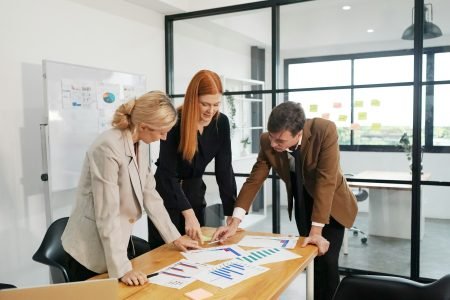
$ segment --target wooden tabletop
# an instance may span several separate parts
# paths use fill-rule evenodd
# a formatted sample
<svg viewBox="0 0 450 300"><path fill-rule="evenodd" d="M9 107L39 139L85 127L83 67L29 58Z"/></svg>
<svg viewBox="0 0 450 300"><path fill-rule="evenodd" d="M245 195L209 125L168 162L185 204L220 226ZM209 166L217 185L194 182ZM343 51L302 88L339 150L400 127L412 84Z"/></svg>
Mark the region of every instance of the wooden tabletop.
<svg viewBox="0 0 450 300"><path fill-rule="evenodd" d="M121 283L119 285L119 299L128 299L132 300L141 299L189 299L183 294L198 288L202 288L212 293L214 295L208 299L277 299L281 294L297 275L301 272L313 261L317 254L317 247L310 245L300 248L303 238L299 238L297 245L294 249L289 250L303 257L301 258L263 265L270 268L270 270L259 275L243 281L231 287L223 289L205 283L198 280L181 289L170 288L149 283L143 286L131 287ZM179 260L184 258L174 246L170 245L164 245L132 260L133 267L142 271L147 274L153 273ZM251 232L242 230L237 232L236 235L229 239L225 244L234 244L238 242L246 235L281 236L277 234ZM202 228L204 235L212 235L214 228ZM107 278L107 274L103 274L92 278L93 279ZM252 248L241 247L245 249L250 249ZM210 246L213 247L217 246L217 244Z"/></svg>

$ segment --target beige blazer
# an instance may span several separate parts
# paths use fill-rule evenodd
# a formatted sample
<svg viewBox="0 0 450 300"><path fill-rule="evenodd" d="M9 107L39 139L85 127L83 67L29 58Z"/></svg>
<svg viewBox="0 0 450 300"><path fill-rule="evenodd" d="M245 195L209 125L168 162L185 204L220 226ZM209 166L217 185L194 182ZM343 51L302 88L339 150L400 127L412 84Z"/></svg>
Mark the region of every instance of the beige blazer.
<svg viewBox="0 0 450 300"><path fill-rule="evenodd" d="M301 158L303 182L306 189L313 199L312 221L325 224L329 223L330 215L341 224L348 228L352 226L357 214L357 205L356 200L344 177L340 167L338 136L335 124L325 119L315 118L306 121L303 131L301 146L299 154ZM271 147L268 133L263 133L260 139L260 149L257 160L253 167L250 175L243 186L236 201L236 206L248 211L251 204L262 184L269 174L271 166L286 184L288 200L288 210L290 220L292 215L293 202L288 155L286 151L278 152Z"/></svg>
<svg viewBox="0 0 450 300"><path fill-rule="evenodd" d="M166 243L174 241L181 236L173 224L164 206L163 201L155 189L155 181L149 166L149 146L140 141L138 159L135 154L130 130L110 129L99 136L87 152L81 174L74 208L62 237L62 243L64 248L70 255L87 268L98 273L108 272L110 277L120 278L133 268L127 256L127 248L132 232L133 224L142 216L142 206L160 233Z"/></svg>

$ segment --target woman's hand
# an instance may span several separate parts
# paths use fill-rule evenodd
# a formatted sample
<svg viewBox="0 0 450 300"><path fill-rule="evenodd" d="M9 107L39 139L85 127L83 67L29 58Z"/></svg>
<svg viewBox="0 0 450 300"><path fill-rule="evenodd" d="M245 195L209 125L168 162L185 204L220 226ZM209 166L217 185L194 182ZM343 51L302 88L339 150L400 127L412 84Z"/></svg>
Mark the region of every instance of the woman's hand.
<svg viewBox="0 0 450 300"><path fill-rule="evenodd" d="M193 210L194 209L189 209L182 212L182 213L185 219L185 229L186 235L188 235L191 239L196 240L200 243L202 244L203 242L203 236L200 227L200 225L197 219Z"/></svg>
<svg viewBox="0 0 450 300"><path fill-rule="evenodd" d="M190 249L198 249L200 248L197 241L193 240L186 236L181 236L180 238L174 241L173 242L174 245L180 250L184 252Z"/></svg>
<svg viewBox="0 0 450 300"><path fill-rule="evenodd" d="M132 269L123 276L120 279L120 281L127 285L132 286L144 285L148 282L146 274L140 271Z"/></svg>

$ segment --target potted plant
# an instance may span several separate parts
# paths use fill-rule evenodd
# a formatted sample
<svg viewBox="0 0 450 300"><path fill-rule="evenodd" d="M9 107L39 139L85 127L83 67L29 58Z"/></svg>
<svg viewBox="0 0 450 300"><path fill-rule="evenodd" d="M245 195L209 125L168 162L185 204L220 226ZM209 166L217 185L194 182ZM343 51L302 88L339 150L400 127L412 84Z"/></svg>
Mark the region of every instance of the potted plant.
<svg viewBox="0 0 450 300"><path fill-rule="evenodd" d="M406 155L409 165L410 171L412 171L412 145L410 142L410 140L408 134L405 132L401 137L398 143L398 147L404 151ZM422 162L423 154L423 150L421 147L421 152L420 169L422 173Z"/></svg>
<svg viewBox="0 0 450 300"><path fill-rule="evenodd" d="M249 152L247 150L247 146L251 144L250 140L249 142L249 138L247 135L247 137L241 140L242 147L243 147L241 152L241 156L245 156L249 155Z"/></svg>
<svg viewBox="0 0 450 300"><path fill-rule="evenodd" d="M227 107L228 105L229 110L229 114L228 116L230 120L231 134L232 136L237 126L235 120L236 113L235 100L233 96L234 95L226 95ZM225 90L225 92L228 92L228 90Z"/></svg>

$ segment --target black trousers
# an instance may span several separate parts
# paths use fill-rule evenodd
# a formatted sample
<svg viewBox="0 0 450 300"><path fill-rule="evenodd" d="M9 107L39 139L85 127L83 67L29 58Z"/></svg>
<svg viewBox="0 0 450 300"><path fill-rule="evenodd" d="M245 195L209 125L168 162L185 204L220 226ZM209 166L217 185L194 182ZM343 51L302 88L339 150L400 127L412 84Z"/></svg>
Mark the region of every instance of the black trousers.
<svg viewBox="0 0 450 300"><path fill-rule="evenodd" d="M314 264L314 300L332 300L335 291L340 281L338 266L339 253L342 245L345 227L338 222L334 218L330 217L330 223L326 224L322 231L322 236L330 242L329 250L325 255L316 257ZM313 200L311 196L307 193L305 188L303 186L303 199L300 200L304 202L304 209L306 209L306 213L301 213L300 210L301 205L296 197L294 197L295 201L294 210L297 225L299 232L309 232L311 228L311 219ZM305 215L307 219L306 222L299 219L301 215ZM304 224L308 224L306 229Z"/></svg>
<svg viewBox="0 0 450 300"><path fill-rule="evenodd" d="M206 186L201 178L195 178L186 180L181 183L183 191L187 198L201 226L205 226L205 211L206 203L205 198ZM152 249L159 247L165 243L156 227L149 217L148 220L148 230L149 238L148 236L149 243ZM174 224L182 236L185 234L185 219L180 210L167 207L166 208L173 224ZM167 195L165 191L158 191L163 198L166 194ZM157 181L157 190L160 188Z"/></svg>
<svg viewBox="0 0 450 300"><path fill-rule="evenodd" d="M66 263L68 275L70 282L83 281L88 279L99 274L88 269L67 253L67 261ZM130 241L128 245L127 251L127 255L130 260L147 252L151 250L150 245L144 240L134 236L131 236Z"/></svg>

